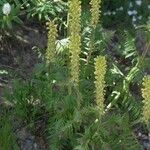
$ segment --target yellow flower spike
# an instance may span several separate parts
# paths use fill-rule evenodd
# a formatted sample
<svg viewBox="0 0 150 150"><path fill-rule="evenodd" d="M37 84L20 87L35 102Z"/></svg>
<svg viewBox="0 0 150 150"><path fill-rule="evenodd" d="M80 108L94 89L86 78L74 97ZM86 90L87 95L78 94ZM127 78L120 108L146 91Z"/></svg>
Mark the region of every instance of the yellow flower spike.
<svg viewBox="0 0 150 150"><path fill-rule="evenodd" d="M89 51L87 57L87 65L88 65L91 58L92 53L95 45L94 42L95 44L94 38L95 40L95 31L97 24L98 24L101 13L101 2L103 1L99 0L90 0L91 10L90 9L91 13L91 27L93 28L91 34L89 45Z"/></svg>
<svg viewBox="0 0 150 150"><path fill-rule="evenodd" d="M104 95L105 91L104 93L105 83L105 77L107 64L106 60L104 56L98 56L95 60L95 70L94 75L95 73L95 84L96 92L95 90L96 96L95 94L96 98L96 103L100 112L101 116L104 112Z"/></svg>
<svg viewBox="0 0 150 150"><path fill-rule="evenodd" d="M78 85L79 81L79 77L80 63L81 44L81 12L81 1L79 0L69 0L69 21L68 19L69 27L69 34L70 42L69 46L70 54L70 67L71 81L76 85Z"/></svg>
<svg viewBox="0 0 150 150"><path fill-rule="evenodd" d="M143 107L143 113L142 111L143 120L146 124L150 124L150 76L146 76L144 79L143 83L143 87L144 87L142 90L142 95L144 99L143 102L144 106Z"/></svg>
<svg viewBox="0 0 150 150"><path fill-rule="evenodd" d="M90 5L91 3L91 26L92 24L93 28L96 28L97 25L101 14L100 8L101 10L101 0L91 0Z"/></svg>
<svg viewBox="0 0 150 150"><path fill-rule="evenodd" d="M56 49L56 43L58 34L57 31L57 25L55 25L54 21L50 21L48 24L48 28L49 30L48 35L47 48L45 57L46 59L47 64L51 63L49 62L54 62L55 61Z"/></svg>

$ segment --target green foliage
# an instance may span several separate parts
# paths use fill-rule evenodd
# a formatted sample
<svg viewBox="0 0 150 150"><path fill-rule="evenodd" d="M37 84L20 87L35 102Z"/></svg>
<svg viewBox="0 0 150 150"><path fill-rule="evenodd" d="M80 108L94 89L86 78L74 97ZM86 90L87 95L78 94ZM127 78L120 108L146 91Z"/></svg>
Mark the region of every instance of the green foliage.
<svg viewBox="0 0 150 150"><path fill-rule="evenodd" d="M24 83L26 82L15 81L14 83L14 87L12 93L12 94L7 95L7 100L9 100L14 107L15 111L15 115L16 115L25 122L31 124L29 123L33 123L34 118L35 120L35 115L38 113L39 107L38 107L40 104L39 100L35 98L33 94L35 89L34 83L32 81L30 82Z"/></svg>
<svg viewBox="0 0 150 150"><path fill-rule="evenodd" d="M13 23L21 24L22 22L20 18L19 17L20 13L20 9L21 5L17 5L13 3L12 4L10 0L10 3L11 10L10 13L7 15L5 15L2 10L3 10L4 3L5 4L9 2L9 1L3 0L1 1L0 2L0 23L1 29L12 29Z"/></svg>
<svg viewBox="0 0 150 150"><path fill-rule="evenodd" d="M109 93L108 101L110 101L110 105L115 105L124 111L128 111L130 115L132 120L136 119L140 116L141 108L141 103L135 99L140 99L140 93L139 95L135 95L133 91L137 90L137 88L141 83L142 78L143 76L143 72L141 72L140 57L138 57L138 54L136 49L135 44L134 38L130 34L126 33L125 34L121 43L118 47L117 56L118 54L117 58L113 57L114 60L115 58L115 62L110 65L110 69L108 73L108 78L109 90L112 91L110 95ZM125 60L123 62L119 63L120 59L121 57L121 60ZM111 76L112 78L109 77Z"/></svg>
<svg viewBox="0 0 150 150"><path fill-rule="evenodd" d="M50 68L44 64L37 64L35 68L34 73L32 77L29 81L24 81L16 80L14 81L12 93L8 93L6 90L5 96L7 100L11 103L14 108L14 114L20 119L27 124L31 125L35 125L34 124L38 116L40 116L48 110L51 105L51 100L55 101L55 97L58 96L54 89L59 89L59 85L57 88L57 84L61 84L63 85L64 80L67 76L68 72L65 66L63 68L63 63L61 60L58 63Z"/></svg>
<svg viewBox="0 0 150 150"><path fill-rule="evenodd" d="M0 24L1 28L5 30L8 29L12 29L14 23L15 24L21 24L23 23L21 19L23 15L29 19L34 18L38 18L39 21L45 21L43 22L56 18L57 16L57 19L63 27L65 24L65 22L63 18L66 17L67 6L66 2L61 1L55 2L52 0L13 0L1 0L0 3ZM10 14L6 15L3 13L3 8L4 4L6 4L9 3L11 8Z"/></svg>
<svg viewBox="0 0 150 150"><path fill-rule="evenodd" d="M141 112L141 96L139 90L144 73L144 69L146 65L146 61L149 63L143 56L142 60L136 48L134 35L126 31L120 32L120 30L114 31L105 30L100 24L94 29L88 24L90 20L90 14L85 11L82 15L82 51L80 57L80 68L79 87L73 85L69 78L69 64L70 62L68 50L68 44L69 40L66 38L57 42L56 51L56 60L47 64L44 61L36 66L30 79L23 81L15 79L11 93L6 93L6 103L8 100L12 107L11 113L27 125L27 126L32 127L36 125L36 121L44 114L48 114L45 132L48 138L49 144L49 149L56 150L63 150L67 149L72 150L96 150L100 149L104 150L108 149L117 150L121 149L126 150L140 150L140 146L133 133L133 126L135 122L139 120ZM104 107L104 114L102 118L95 102L95 88L94 83L95 79L94 74L94 58L100 55L105 55L107 60L108 66L106 78L105 98ZM63 9L64 3L63 4L52 1L37 1L33 0L28 3L28 1L15 1L16 4L23 3L24 9L28 11L28 16L32 17L37 16L41 20L48 20L52 17L53 18L64 11ZM4 121L5 127L0 126L0 132L3 136L4 143L6 143L6 137L8 137L8 131L13 131L10 127L10 120ZM118 2L116 6L114 2L111 8L120 6L121 2ZM11 118L10 114L7 115Z"/></svg>
<svg viewBox="0 0 150 150"><path fill-rule="evenodd" d="M71 97L63 99L63 102L58 104L59 105L57 109L54 110L58 113L53 112L55 113L50 118L49 128L50 142L50 147L55 150L60 149L67 149L67 148L71 149L84 150L109 149L114 149L114 150L123 148L124 149L128 149L128 148L137 150L141 148L140 147L137 141L132 132L131 125L130 125L128 116L126 115L120 116L122 115L112 114L113 115L107 114L105 115L102 121L100 120L99 111L92 106L84 107L80 109L81 110L76 109L77 105L73 96L71 96ZM57 103L55 103L55 107L57 107Z"/></svg>
<svg viewBox="0 0 150 150"><path fill-rule="evenodd" d="M52 0L46 0L44 1L38 0L27 1L25 8L26 6L27 11L27 15L28 19L30 17L36 17L40 20L50 20L51 18L55 18L57 15L57 19L63 15L63 13L65 13L67 8L66 5L66 3L62 1L55 2Z"/></svg>
<svg viewBox="0 0 150 150"><path fill-rule="evenodd" d="M109 149L113 150L120 149L129 149L136 150L140 149L140 147L137 142L134 136L133 135L128 118L128 116L126 115L120 116L122 115L112 114L113 115L108 114L108 116L106 115L103 121L95 120L95 122L88 127L86 127L86 129L84 133L79 136L81 136L78 140L79 145L75 147L75 149L80 150L90 150L103 149L101 150Z"/></svg>
<svg viewBox="0 0 150 150"><path fill-rule="evenodd" d="M126 40L125 45L121 43L124 47L123 53L120 53L124 58L130 60L132 56L135 60L131 64L131 69L129 69L125 72L121 71L117 65L118 64L109 64L110 70L108 71L111 75L107 81L107 85L112 89L106 93L111 96L106 99L105 115L101 121L100 115L94 101L94 75L93 77L94 67L92 61L97 54L105 53L104 51L100 52L98 47L91 56L89 67L89 72L82 72L80 82L80 88L78 89L73 86L69 81L68 74L68 54L67 47L60 42L57 48L57 57L56 62L49 65L41 64L36 65L34 72L31 79L24 82L16 81L13 88L12 94L7 96L7 99L14 105L14 113L17 117L22 119L27 125L35 124L36 120L45 113L49 114L46 132L49 140L49 148L54 150L63 149L91 150L102 149L132 149L138 150L140 147L133 133L131 120L135 121L139 116L140 109L139 104L135 105L135 101L132 97L129 86L140 71L136 68L138 61L134 45L134 41L132 38L129 42ZM99 39L101 44L105 48L112 37L103 36ZM124 39L129 39L129 35L127 33ZM100 32L105 35L108 33L103 33L101 28ZM117 93L121 94L116 99ZM87 65L82 65L83 69ZM124 64L119 67L125 67ZM129 112L129 115L124 112ZM115 85L112 85L114 81ZM133 115L130 115L131 111ZM84 64L84 61L81 62Z"/></svg>
<svg viewBox="0 0 150 150"><path fill-rule="evenodd" d="M3 112L5 111L1 112L0 117L0 149L5 150L10 150L12 149L19 150L19 148L17 144L15 135L12 130L11 120L9 119L11 119L9 115L5 112Z"/></svg>

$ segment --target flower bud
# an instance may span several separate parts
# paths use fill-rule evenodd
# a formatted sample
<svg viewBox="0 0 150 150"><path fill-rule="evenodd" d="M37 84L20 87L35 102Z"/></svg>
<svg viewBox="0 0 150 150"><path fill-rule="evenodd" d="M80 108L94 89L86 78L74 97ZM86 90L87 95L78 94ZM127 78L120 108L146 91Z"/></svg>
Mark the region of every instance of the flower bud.
<svg viewBox="0 0 150 150"><path fill-rule="evenodd" d="M11 5L9 3L5 3L3 6L2 11L4 15L9 15L11 11Z"/></svg>

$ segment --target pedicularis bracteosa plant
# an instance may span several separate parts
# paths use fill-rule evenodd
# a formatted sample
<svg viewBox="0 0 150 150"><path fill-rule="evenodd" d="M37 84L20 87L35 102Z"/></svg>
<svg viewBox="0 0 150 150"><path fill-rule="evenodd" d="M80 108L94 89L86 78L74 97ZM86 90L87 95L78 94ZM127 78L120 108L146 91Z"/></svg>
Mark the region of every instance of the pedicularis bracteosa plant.
<svg viewBox="0 0 150 150"><path fill-rule="evenodd" d="M52 117L50 117L49 130L50 138L50 146L53 150L64 149L88 150L109 149L110 147L115 150L116 149L123 147L127 149L128 145L132 149L139 149L140 146L138 144L130 129L130 125L128 123L128 116L123 114L123 117L118 116L117 112L112 111L111 115L109 111L106 111L105 97L105 93L106 85L105 80L107 68L107 63L106 56L100 56L94 55L95 59L92 67L91 68L95 77L89 82L96 83L92 90L94 94L93 101L90 105L86 100L84 102L82 97L86 97L80 91L81 85L80 85L83 80L89 81L89 77L88 75L88 79L82 79L81 74L81 68L87 68L88 65L90 65L92 54L95 47L95 31L99 22L99 18L101 13L100 8L101 1L91 0L91 24L92 32L89 47L89 51L87 57L87 61L83 62L81 67L81 57L82 49L81 38L82 34L81 23L81 4L80 0L69 0L68 4L69 8L68 17L68 28L69 46L68 46L70 59L69 64L64 64L69 67L69 72L67 82L71 81L71 87L75 90L68 90L62 95L60 100L53 101L51 106L51 111L54 110ZM126 129L121 132L123 137L118 137L108 131L114 128L115 132L118 133L122 127ZM59 89L64 88L69 89L71 88L67 88L70 84L59 84ZM119 120L124 120L126 125L123 127L124 122L119 123ZM112 138L116 140L115 142L111 142ZM117 130L116 126L120 126ZM113 121L111 120L111 116L113 119ZM120 144L119 141L123 141ZM79 105L80 102L80 107L78 107ZM108 109L111 111L111 108ZM114 115L115 117L112 117Z"/></svg>
<svg viewBox="0 0 150 150"><path fill-rule="evenodd" d="M117 150L123 149L140 150L140 146L137 141L132 130L133 125L131 121L134 114L138 120L140 110L133 98L132 86L138 83L143 77L141 76L137 76L140 72L139 57L135 49L136 49L134 39L128 35L124 36L126 40L114 50L118 51L119 59L111 53L102 52L104 48L107 48L107 42L111 40L112 36L103 29L100 24L101 16L101 0L90 0L90 20L86 27L82 25L82 9L80 0L69 0L68 5L68 33L67 37L68 41L68 45L62 46L63 51L58 53L58 46L59 40L57 39L59 36L57 30L56 20L48 22L48 41L45 56L45 63L39 65L35 70L36 70L32 80L21 84L17 82L16 87L13 91L11 96L8 97L14 106L14 114L22 119L26 125L29 123L33 125L36 121L36 116L43 116L44 113L48 114L48 118L46 122L46 136L48 133L49 144L49 148L53 150L63 150L67 149L72 150L104 150L108 149ZM149 104L150 91L149 86L149 77L144 77L143 91L144 105L142 112L143 112L143 119L146 124L149 124L149 112L148 108ZM86 57L85 54L85 48L83 45L85 39L89 42L86 44L87 48ZM89 35L87 40L83 33L86 29ZM124 58L122 63L119 58ZM131 114L129 112L133 110Z"/></svg>
<svg viewBox="0 0 150 150"><path fill-rule="evenodd" d="M91 26L92 24L93 28L97 28L96 27L99 21L99 19L101 15L101 8L100 10L101 6L101 0L91 0L90 5L91 3Z"/></svg>
<svg viewBox="0 0 150 150"><path fill-rule="evenodd" d="M76 85L80 84L79 83L79 73L80 61L81 45L81 2L78 0L69 0L69 32L69 36L70 42L69 46L70 54L70 66L71 82L72 82Z"/></svg>
<svg viewBox="0 0 150 150"><path fill-rule="evenodd" d="M55 21L52 21L48 23L48 31L49 29L48 36L47 48L46 53L46 61L48 65L50 62L54 62L55 60L56 51L56 47L57 33L57 27L54 22Z"/></svg>
<svg viewBox="0 0 150 150"><path fill-rule="evenodd" d="M100 114L103 114L104 112L105 107L104 104L104 96L105 80L106 68L107 64L106 66L106 61L105 57L101 56L100 56L96 58L95 61L95 73L94 71L96 82L95 80L95 85L96 91L95 89L96 95L96 103L98 107Z"/></svg>

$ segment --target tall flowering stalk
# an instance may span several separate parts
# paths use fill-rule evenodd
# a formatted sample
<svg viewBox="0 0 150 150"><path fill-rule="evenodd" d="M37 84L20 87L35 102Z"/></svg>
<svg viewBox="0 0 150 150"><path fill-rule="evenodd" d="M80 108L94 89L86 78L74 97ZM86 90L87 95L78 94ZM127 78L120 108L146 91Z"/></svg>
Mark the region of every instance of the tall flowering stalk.
<svg viewBox="0 0 150 150"><path fill-rule="evenodd" d="M57 35L58 37L57 29L57 25L55 25L54 21L50 21L48 24L48 28L49 30L48 35L47 48L45 57L46 59L47 64L51 63L49 62L54 62L55 61L56 47Z"/></svg>
<svg viewBox="0 0 150 150"><path fill-rule="evenodd" d="M95 90L96 96L95 94L96 98L96 103L99 109L101 116L104 112L104 95L105 81L105 77L107 64L105 63L107 63L105 58L104 56L100 56L96 58L95 61L95 73L94 71L95 77L95 84L96 92Z"/></svg>
<svg viewBox="0 0 150 150"><path fill-rule="evenodd" d="M94 48L94 42L95 34L95 30L100 18L101 12L100 8L101 10L101 0L91 0L90 2L91 8L90 12L91 10L91 25L92 29L91 34L89 48L89 52L87 56L87 65L88 65L91 58L92 53Z"/></svg>
<svg viewBox="0 0 150 150"><path fill-rule="evenodd" d="M143 83L143 87L144 87L142 90L142 95L144 99L143 102L144 106L143 107L143 113L142 111L143 120L146 124L150 124L150 76L146 76L144 79Z"/></svg>
<svg viewBox="0 0 150 150"><path fill-rule="evenodd" d="M79 73L80 61L81 45L81 14L81 4L80 0L69 0L69 31L70 45L69 43L70 57L70 65L71 77L71 81L76 85L78 85L79 81Z"/></svg>
<svg viewBox="0 0 150 150"><path fill-rule="evenodd" d="M96 28L97 25L101 14L100 8L101 10L101 0L91 0L90 5L91 3L91 26L92 24L93 28Z"/></svg>

